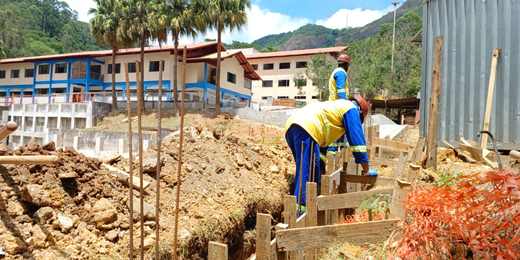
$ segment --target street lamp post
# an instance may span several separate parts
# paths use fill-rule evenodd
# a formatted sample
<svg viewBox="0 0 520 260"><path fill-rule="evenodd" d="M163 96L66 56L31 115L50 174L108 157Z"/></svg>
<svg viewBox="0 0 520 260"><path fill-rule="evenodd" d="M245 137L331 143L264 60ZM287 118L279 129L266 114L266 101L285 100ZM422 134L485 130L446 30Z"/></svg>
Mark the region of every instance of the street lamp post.
<svg viewBox="0 0 520 260"><path fill-rule="evenodd" d="M400 2L391 2L392 5L394 5L394 17L393 32L392 49L392 54L391 69L392 73L394 70L394 51L395 33L395 29L396 11L396 5L400 4L398 3Z"/></svg>

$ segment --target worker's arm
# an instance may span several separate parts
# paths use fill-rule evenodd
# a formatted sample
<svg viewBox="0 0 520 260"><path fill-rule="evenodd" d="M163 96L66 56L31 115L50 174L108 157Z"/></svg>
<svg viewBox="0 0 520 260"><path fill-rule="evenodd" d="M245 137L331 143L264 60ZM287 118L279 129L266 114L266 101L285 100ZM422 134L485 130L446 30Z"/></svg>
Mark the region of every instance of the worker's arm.
<svg viewBox="0 0 520 260"><path fill-rule="evenodd" d="M347 78L347 76L345 72L340 70L334 74L334 78L336 82L336 86L337 92L339 99L342 99L347 100L346 87L348 87Z"/></svg>
<svg viewBox="0 0 520 260"><path fill-rule="evenodd" d="M361 122L359 115L358 109L353 108L346 112L343 118L343 122L345 130L346 135L352 151L355 158L355 163L362 165L363 171L368 172L368 164L369 160L366 151L366 144Z"/></svg>

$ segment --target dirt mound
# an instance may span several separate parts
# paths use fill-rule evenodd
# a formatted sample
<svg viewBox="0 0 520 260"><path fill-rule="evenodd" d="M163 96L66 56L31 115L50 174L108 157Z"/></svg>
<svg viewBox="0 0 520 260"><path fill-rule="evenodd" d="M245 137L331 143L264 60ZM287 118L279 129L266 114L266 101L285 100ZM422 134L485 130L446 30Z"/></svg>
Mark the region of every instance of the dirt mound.
<svg viewBox="0 0 520 260"><path fill-rule="evenodd" d="M69 147L55 150L52 143L42 147L33 142L15 151L0 148L7 155L57 155L62 162L55 166L9 165L0 166L0 244L6 253L6 259L102 259L127 257L129 240L129 189L127 181L105 168L100 160L86 157ZM214 240L228 244L232 259L246 259L253 249L255 217L257 212L269 212L279 219L282 206L282 195L288 193L287 180L294 175L293 159L287 146L282 143L284 131L249 121L205 118L199 115L193 115L188 118L193 123L186 128L182 161L182 177L179 220L179 233L185 258L197 259L206 257L208 240ZM162 251L164 255L171 254L175 206L175 189L178 185L177 178L179 135L172 134L163 141L161 164L160 226ZM155 242L156 169L157 163L156 150L150 149L143 154L144 169L144 180L151 183L144 193L144 234L146 251L151 250ZM138 253L140 235L139 208L139 193L134 189L134 244ZM120 159L112 165L124 171L129 171L129 159ZM77 173L77 178L59 179L60 173ZM137 159L133 159L133 174L137 175Z"/></svg>

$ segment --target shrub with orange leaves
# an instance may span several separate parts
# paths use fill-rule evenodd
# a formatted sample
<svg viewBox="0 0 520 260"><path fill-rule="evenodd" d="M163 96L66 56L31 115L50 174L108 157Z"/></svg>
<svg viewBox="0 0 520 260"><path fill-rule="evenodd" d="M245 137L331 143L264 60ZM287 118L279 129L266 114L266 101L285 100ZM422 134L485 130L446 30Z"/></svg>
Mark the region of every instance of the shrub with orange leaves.
<svg viewBox="0 0 520 260"><path fill-rule="evenodd" d="M432 188L418 188L409 194L406 202L407 216L402 225L404 233L402 238L397 241L397 246L389 250L388 258L392 259L398 257L402 259L448 259L455 257L465 259L470 256L478 255L485 259L514 259L520 256L520 177L508 170L501 169L497 172L488 172L477 175L456 177L458 181L448 187L444 185Z"/></svg>

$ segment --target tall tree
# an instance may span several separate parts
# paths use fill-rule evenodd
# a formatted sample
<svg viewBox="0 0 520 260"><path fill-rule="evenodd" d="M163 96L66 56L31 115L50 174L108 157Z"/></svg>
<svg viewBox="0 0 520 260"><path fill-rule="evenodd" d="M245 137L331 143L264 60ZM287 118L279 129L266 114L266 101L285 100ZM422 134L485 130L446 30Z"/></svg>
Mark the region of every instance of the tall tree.
<svg viewBox="0 0 520 260"><path fill-rule="evenodd" d="M216 115L220 115L220 85L221 63L221 35L222 29L227 28L231 30L240 28L247 23L246 8L250 7L250 0L198 0L198 8L195 10L203 10L204 16L209 26L217 30L217 58L216 81Z"/></svg>
<svg viewBox="0 0 520 260"><path fill-rule="evenodd" d="M117 112L117 100L115 78L115 62L117 51L120 47L129 45L130 40L123 35L118 29L120 19L122 18L121 9L117 7L120 1L114 0L95 0L98 9L92 7L89 11L89 14L94 14L94 17L90 21L90 31L92 36L98 45L111 47L112 51L112 58L111 62L112 70L111 72L112 76L112 110L114 116Z"/></svg>
<svg viewBox="0 0 520 260"><path fill-rule="evenodd" d="M133 44L139 45L141 49L140 57L141 79L141 85L136 87L141 88L143 94L144 92L144 47L148 44L149 40L154 39L158 40L160 42L166 42L166 35L164 31L159 28L156 28L157 22L154 18L156 17L153 12L153 0L121 0L121 4L119 6L123 15L119 20L120 24L118 30L126 37L133 40ZM144 95L137 97L140 98L143 105L144 103ZM141 109L145 110L144 105Z"/></svg>
<svg viewBox="0 0 520 260"><path fill-rule="evenodd" d="M174 113L178 114L179 107L177 86L178 82L178 54L179 36L190 36L195 37L198 31L204 32L206 28L205 26L197 26L195 19L197 14L193 11L190 1L186 0L156 0L157 14L158 29L160 28L164 28L172 35L174 42L174 55L173 78L172 90L174 91Z"/></svg>
<svg viewBox="0 0 520 260"><path fill-rule="evenodd" d="M331 74L337 66L337 61L331 57L323 53L319 53L312 57L310 61L307 63L307 67L305 71L305 74L312 82L319 94L319 100L324 101L328 100L329 94L329 90L328 86L329 80Z"/></svg>

